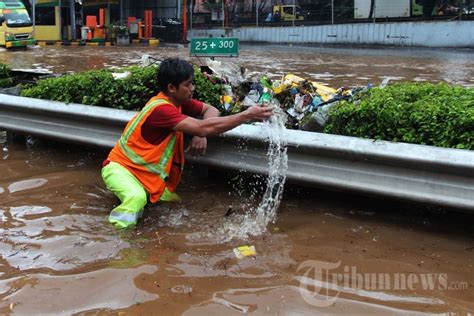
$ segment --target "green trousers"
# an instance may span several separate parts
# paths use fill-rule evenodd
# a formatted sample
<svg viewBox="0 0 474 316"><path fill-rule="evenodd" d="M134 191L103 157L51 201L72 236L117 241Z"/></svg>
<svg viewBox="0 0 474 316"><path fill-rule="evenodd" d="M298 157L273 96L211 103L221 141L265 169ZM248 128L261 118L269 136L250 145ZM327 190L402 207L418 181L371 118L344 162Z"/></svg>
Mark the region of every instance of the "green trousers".
<svg viewBox="0 0 474 316"><path fill-rule="evenodd" d="M148 199L148 194L142 185L134 175L129 172L126 168L115 162L111 162L102 168L101 174L106 187L119 198L121 204L114 208L109 215L109 222L118 228L127 228L135 226L142 215L143 211ZM166 188L159 201L180 201L180 197L176 193L168 191Z"/></svg>

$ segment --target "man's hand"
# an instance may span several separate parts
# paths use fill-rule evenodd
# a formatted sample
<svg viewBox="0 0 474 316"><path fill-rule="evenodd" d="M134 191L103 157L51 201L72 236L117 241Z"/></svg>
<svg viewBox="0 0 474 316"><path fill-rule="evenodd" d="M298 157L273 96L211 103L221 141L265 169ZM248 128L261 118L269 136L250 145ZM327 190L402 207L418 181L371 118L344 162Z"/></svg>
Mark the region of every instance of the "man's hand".
<svg viewBox="0 0 474 316"><path fill-rule="evenodd" d="M273 112L273 108L272 107L264 106L251 106L246 110L242 113L250 120L265 120L270 118Z"/></svg>
<svg viewBox="0 0 474 316"><path fill-rule="evenodd" d="M186 153L189 152L192 156L205 155L207 147L207 139L208 138L204 137L193 136L191 141L185 151Z"/></svg>

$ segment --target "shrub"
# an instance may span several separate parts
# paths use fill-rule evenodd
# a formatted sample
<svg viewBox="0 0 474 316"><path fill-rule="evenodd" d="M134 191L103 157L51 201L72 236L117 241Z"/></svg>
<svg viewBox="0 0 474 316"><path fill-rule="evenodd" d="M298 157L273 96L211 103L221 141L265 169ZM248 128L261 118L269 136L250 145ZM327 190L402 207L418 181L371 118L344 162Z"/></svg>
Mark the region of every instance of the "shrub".
<svg viewBox="0 0 474 316"><path fill-rule="evenodd" d="M346 101L337 104L330 112L329 121L325 128L325 132L335 134L382 140L430 145L463 149L474 149L474 89L442 84L425 84L402 83L388 86L384 89L376 88L371 89L356 100L350 102Z"/></svg>
<svg viewBox="0 0 474 316"><path fill-rule="evenodd" d="M11 76L11 70L7 65L0 63L0 88L6 88L14 86L14 81L12 77Z"/></svg>
<svg viewBox="0 0 474 316"><path fill-rule="evenodd" d="M154 67L139 67L135 66L118 70L95 70L53 78L38 81L36 85L23 89L21 96L59 101L67 103L75 103L129 110L140 110L152 96L156 95L159 91L156 82L156 73L158 68ZM215 105L219 105L219 99L222 88L220 84L215 85L196 68L195 69L196 98L204 102ZM124 72L129 71L131 75L123 79L114 79L112 72Z"/></svg>
<svg viewBox="0 0 474 316"><path fill-rule="evenodd" d="M223 108L220 104L220 97L222 94L223 86L218 82L213 82L206 76L200 71L199 67L195 66L194 69L195 77L194 81L195 87L195 93L194 98L206 103L214 106L223 112Z"/></svg>
<svg viewBox="0 0 474 316"><path fill-rule="evenodd" d="M36 98L66 102L67 103L75 103L131 110L139 110L154 95L158 92L155 84L156 68L152 67L143 68L135 66L118 70L96 70L54 78L50 78L38 81L36 85L22 90L22 96ZM121 79L114 79L112 72L124 72L127 71L131 73L128 77Z"/></svg>

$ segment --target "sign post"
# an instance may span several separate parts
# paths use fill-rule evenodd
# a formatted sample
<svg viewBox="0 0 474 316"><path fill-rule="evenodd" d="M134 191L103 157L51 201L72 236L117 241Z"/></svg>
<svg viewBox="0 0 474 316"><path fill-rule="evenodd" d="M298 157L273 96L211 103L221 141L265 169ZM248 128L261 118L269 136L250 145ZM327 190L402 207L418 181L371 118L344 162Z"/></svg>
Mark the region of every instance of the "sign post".
<svg viewBox="0 0 474 316"><path fill-rule="evenodd" d="M192 38L191 43L190 56L207 57L238 57L239 47L239 38Z"/></svg>

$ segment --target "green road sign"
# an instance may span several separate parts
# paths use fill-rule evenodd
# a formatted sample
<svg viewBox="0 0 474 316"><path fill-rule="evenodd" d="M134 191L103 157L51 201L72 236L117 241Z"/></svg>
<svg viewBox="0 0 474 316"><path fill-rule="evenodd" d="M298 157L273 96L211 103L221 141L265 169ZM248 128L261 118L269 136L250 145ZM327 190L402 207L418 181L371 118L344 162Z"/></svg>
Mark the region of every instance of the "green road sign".
<svg viewBox="0 0 474 316"><path fill-rule="evenodd" d="M239 38L192 38L191 41L191 49L190 54L191 56L224 57L238 57L239 43Z"/></svg>

